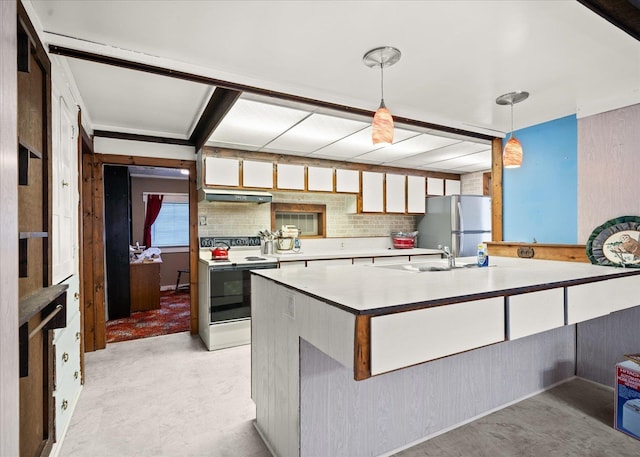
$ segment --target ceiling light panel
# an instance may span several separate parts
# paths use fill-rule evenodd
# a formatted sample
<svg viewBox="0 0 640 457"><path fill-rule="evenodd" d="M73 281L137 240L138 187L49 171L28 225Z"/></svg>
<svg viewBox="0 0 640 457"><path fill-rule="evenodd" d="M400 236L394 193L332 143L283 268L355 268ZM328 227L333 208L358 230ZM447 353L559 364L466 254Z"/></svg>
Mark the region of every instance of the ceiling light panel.
<svg viewBox="0 0 640 457"><path fill-rule="evenodd" d="M397 142L390 146L367 153L360 156L357 158L379 163L397 160L449 145L460 142L458 140L426 134L419 134L412 132L416 136Z"/></svg>
<svg viewBox="0 0 640 457"><path fill-rule="evenodd" d="M273 150L290 151L300 153L310 153L330 143L337 141L367 127L368 124L363 122L325 115L316 113L310 116L267 145L265 149Z"/></svg>
<svg viewBox="0 0 640 457"><path fill-rule="evenodd" d="M220 146L227 145L231 147L245 147L253 149L260 148L289 129L311 113L305 111L247 100L239 99L223 119L219 126L215 129L207 144Z"/></svg>
<svg viewBox="0 0 640 457"><path fill-rule="evenodd" d="M491 151L491 146L487 144L463 141L430 151L401 159L394 163L394 165L402 164L404 166L416 166L443 161L458 157L485 151Z"/></svg>
<svg viewBox="0 0 640 457"><path fill-rule="evenodd" d="M360 156L366 153L380 149L382 146L373 146L371 136L371 126L368 127L325 147L314 152L312 157L317 157L333 159L348 159ZM395 129L394 138L397 142L411 137L417 135L417 132L410 131L402 129Z"/></svg>
<svg viewBox="0 0 640 457"><path fill-rule="evenodd" d="M423 164L423 166L430 169L449 170L457 170L465 168L487 169L491 168L491 150L480 152L457 157L445 160Z"/></svg>

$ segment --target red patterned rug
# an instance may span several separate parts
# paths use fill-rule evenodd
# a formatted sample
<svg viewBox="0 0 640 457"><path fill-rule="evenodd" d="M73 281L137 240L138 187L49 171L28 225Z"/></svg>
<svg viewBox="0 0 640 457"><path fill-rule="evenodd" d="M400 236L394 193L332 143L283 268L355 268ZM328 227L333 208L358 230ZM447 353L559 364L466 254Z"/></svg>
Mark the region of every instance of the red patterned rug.
<svg viewBox="0 0 640 457"><path fill-rule="evenodd" d="M132 313L130 317L106 321L106 338L108 343L137 339L181 332L190 331L190 296L188 290L178 291L161 291L160 309L155 310Z"/></svg>

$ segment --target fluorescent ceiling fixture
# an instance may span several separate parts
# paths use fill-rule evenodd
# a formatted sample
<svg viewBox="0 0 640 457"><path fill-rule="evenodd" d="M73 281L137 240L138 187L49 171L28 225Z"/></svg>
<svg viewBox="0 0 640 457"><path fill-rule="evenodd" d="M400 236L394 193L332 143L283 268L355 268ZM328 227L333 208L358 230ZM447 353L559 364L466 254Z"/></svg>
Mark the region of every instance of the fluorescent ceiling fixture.
<svg viewBox="0 0 640 457"><path fill-rule="evenodd" d="M242 145L248 145L258 148L268 143L278 136L309 115L310 112L253 101L238 99L211 136L208 142Z"/></svg>
<svg viewBox="0 0 640 457"><path fill-rule="evenodd" d="M399 156L406 154L417 154L461 142L459 139L447 138L429 134L421 134L405 140L397 142L392 145L385 148L391 152L395 153Z"/></svg>
<svg viewBox="0 0 640 457"><path fill-rule="evenodd" d="M339 140L367 127L367 123L363 122L336 117L323 114L313 114L265 146L272 149L295 150L299 152L305 152L309 153L314 151L329 143Z"/></svg>

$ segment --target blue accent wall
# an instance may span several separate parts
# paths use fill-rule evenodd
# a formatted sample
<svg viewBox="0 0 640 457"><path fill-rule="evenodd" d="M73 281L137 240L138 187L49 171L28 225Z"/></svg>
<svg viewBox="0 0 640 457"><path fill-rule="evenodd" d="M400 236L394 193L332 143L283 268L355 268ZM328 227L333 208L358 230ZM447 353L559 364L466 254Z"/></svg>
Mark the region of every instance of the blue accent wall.
<svg viewBox="0 0 640 457"><path fill-rule="evenodd" d="M534 238L541 243L577 244L577 120L575 114L519 130L514 133L523 146L523 162L521 168L503 169L503 237L505 241L532 242Z"/></svg>

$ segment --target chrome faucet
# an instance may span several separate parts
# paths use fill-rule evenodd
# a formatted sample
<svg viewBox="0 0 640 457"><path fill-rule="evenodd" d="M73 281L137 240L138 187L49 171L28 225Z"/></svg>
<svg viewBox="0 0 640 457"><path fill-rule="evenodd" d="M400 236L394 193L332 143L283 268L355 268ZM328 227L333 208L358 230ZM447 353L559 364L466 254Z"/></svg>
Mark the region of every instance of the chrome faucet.
<svg viewBox="0 0 640 457"><path fill-rule="evenodd" d="M437 246L441 250L443 255L447 258L448 262L448 268L455 268L455 258L453 254L451 252L448 246L444 246L444 248L440 245Z"/></svg>

